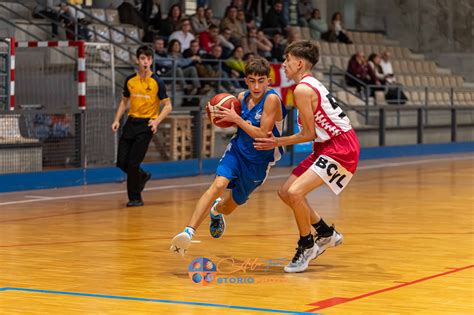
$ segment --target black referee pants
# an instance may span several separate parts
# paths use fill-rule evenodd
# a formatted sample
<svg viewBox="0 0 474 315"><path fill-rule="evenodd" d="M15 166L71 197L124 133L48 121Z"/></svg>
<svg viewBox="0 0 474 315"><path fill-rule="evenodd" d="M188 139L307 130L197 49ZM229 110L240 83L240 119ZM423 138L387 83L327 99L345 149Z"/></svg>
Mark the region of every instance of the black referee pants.
<svg viewBox="0 0 474 315"><path fill-rule="evenodd" d="M149 118L138 118L128 117L123 129L119 142L117 157L117 167L127 174L127 190L129 200L141 200L141 194L142 184L145 177L145 172L140 167L140 165L144 159L150 142L152 138L153 134L148 124Z"/></svg>

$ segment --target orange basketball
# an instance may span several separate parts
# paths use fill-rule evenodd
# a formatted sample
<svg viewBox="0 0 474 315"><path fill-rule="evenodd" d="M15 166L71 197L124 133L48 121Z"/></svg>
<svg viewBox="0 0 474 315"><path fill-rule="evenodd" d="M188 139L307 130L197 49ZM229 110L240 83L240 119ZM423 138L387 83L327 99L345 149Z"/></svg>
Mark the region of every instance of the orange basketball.
<svg viewBox="0 0 474 315"><path fill-rule="evenodd" d="M213 124L219 127L224 128L230 127L234 125L233 123L229 122L216 122L220 119L214 116L214 112L219 110L220 107L228 108L230 109L232 104L236 112L239 116L241 113L241 105L238 99L234 95L227 93L221 93L214 96L209 102L208 106L206 106L206 110L209 118Z"/></svg>

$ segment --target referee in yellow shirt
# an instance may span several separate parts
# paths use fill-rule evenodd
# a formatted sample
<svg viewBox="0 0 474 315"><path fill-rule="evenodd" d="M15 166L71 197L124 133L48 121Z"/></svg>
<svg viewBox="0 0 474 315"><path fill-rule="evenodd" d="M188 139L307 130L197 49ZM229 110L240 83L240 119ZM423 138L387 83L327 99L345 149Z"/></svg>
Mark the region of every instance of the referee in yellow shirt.
<svg viewBox="0 0 474 315"><path fill-rule="evenodd" d="M117 166L127 174L127 189L129 201L126 207L142 206L144 205L141 194L147 181L151 178L151 174L140 168L140 165L144 159L150 142L153 136L157 131L158 126L167 115L171 112L172 108L171 102L166 92L166 88L164 82L155 74L151 70L153 59L153 50L147 46L142 46L137 49L136 54L138 66L138 72L132 75L127 78L124 85L123 96L117 109L112 127L112 131L116 132L120 126L120 119L126 110L128 102L130 101L130 108L128 114L128 118L124 126L119 142L117 157ZM163 106L160 112L160 105Z"/></svg>

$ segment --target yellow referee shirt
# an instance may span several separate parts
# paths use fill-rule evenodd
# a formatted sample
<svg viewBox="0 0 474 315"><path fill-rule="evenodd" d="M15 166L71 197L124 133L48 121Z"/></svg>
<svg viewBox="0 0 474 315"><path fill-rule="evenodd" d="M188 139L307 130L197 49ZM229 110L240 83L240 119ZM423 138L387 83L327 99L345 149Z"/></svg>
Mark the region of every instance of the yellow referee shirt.
<svg viewBox="0 0 474 315"><path fill-rule="evenodd" d="M146 118L155 119L158 115L161 101L168 99L165 85L162 79L155 74L145 78L142 78L136 73L126 78L124 86L123 96L130 99L130 109L128 115L137 118Z"/></svg>

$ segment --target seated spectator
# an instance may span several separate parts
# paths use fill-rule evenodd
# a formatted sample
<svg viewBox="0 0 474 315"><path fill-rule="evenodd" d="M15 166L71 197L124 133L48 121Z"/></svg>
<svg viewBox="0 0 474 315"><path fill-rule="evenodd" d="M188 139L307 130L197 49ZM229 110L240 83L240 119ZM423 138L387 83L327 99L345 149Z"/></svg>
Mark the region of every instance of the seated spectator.
<svg viewBox="0 0 474 315"><path fill-rule="evenodd" d="M302 0L298 2L297 9L298 21L298 25L302 27L308 27L308 24L309 20L312 16L313 9L313 5L311 1L309 0Z"/></svg>
<svg viewBox="0 0 474 315"><path fill-rule="evenodd" d="M201 57L205 52L201 48L197 39L195 39L191 41L190 46L189 48L183 51L183 57L185 58L189 58L193 56L197 56Z"/></svg>
<svg viewBox="0 0 474 315"><path fill-rule="evenodd" d="M72 40L79 39L86 40L90 39L89 30L87 27L88 23L85 18L85 14L80 11L83 7L79 4L75 4L61 3L60 18L65 25L66 30L67 28L66 35L67 39ZM75 33L76 31L76 24L77 26L77 38Z"/></svg>
<svg viewBox="0 0 474 315"><path fill-rule="evenodd" d="M382 85L386 84L385 76L383 72L382 68L380 64L381 59L379 55L377 53L373 53L369 56L368 63L371 69L374 73L376 78L377 83L382 84Z"/></svg>
<svg viewBox="0 0 474 315"><path fill-rule="evenodd" d="M144 30L146 30L147 25L146 24L140 13L136 8L135 5L134 0L123 0L123 2L118 8L119 17L121 25L122 24L129 24L134 25Z"/></svg>
<svg viewBox="0 0 474 315"><path fill-rule="evenodd" d="M171 6L168 12L168 14L167 18L162 21L160 31L160 35L167 39L171 34L172 33L178 30L180 26L180 22L182 13L181 8L179 5L175 4L175 5Z"/></svg>
<svg viewBox="0 0 474 315"><path fill-rule="evenodd" d="M342 20L342 16L340 12L335 12L332 17L330 26L329 27L329 31L323 35L323 39L327 40L329 42L335 42L337 41L348 44L352 44L352 42L348 36L347 36Z"/></svg>
<svg viewBox="0 0 474 315"><path fill-rule="evenodd" d="M273 46L271 52L271 57L272 61L281 62L285 60L284 54L285 54L286 45L283 44L283 38L281 33L277 32L273 35L272 42Z"/></svg>
<svg viewBox="0 0 474 315"><path fill-rule="evenodd" d="M227 28L231 30L231 34L230 41L235 45L240 45L243 38L244 38L245 34L242 29L242 25L241 25L240 21L237 20L237 12L238 14L237 8L233 7L229 7L225 15L225 17L221 22L220 27L221 31Z"/></svg>
<svg viewBox="0 0 474 315"><path fill-rule="evenodd" d="M192 16L191 21L192 28L195 34L198 34L207 31L209 26L208 25L205 15L205 8L203 7L198 7L196 11L196 14Z"/></svg>
<svg viewBox="0 0 474 315"><path fill-rule="evenodd" d="M220 83L220 87L218 81L211 81L211 84L216 88L218 92L228 92L232 94L235 93L235 88L233 84L228 80L229 76L227 72L223 70L223 66L221 62L219 62L222 58L222 47L219 45L215 45L212 49L211 53L203 55L203 59L205 59L203 63L207 69L208 77L218 77L223 79Z"/></svg>
<svg viewBox="0 0 474 315"><path fill-rule="evenodd" d="M308 26L310 30L311 39L320 41L319 40L321 39L321 35L327 32L328 30L327 22L321 18L321 14L319 9L314 9L311 14L311 17L308 22Z"/></svg>
<svg viewBox="0 0 474 315"><path fill-rule="evenodd" d="M179 41L183 50L183 51L189 48L190 46L191 41L195 39L194 35L190 32L191 30L191 23L189 19L185 18L181 20L181 29L172 33L169 38L170 42L175 39Z"/></svg>
<svg viewBox="0 0 474 315"><path fill-rule="evenodd" d="M283 15L283 4L281 0L276 0L272 8L266 13L261 25L261 29L263 30L265 34L272 36L275 32L279 32L285 35L285 37L289 30L288 22L285 19Z"/></svg>
<svg viewBox="0 0 474 315"><path fill-rule="evenodd" d="M220 24L220 20L213 18L213 10L210 8L206 8L205 11L205 17L208 25L214 25L219 26Z"/></svg>
<svg viewBox="0 0 474 315"><path fill-rule="evenodd" d="M239 79L240 78L244 78L245 62L243 58L244 56L244 50L242 46L236 46L230 58L225 61L225 65L227 66L227 70L231 78ZM236 88L242 88L246 85L237 80L232 81L232 82Z"/></svg>
<svg viewBox="0 0 474 315"><path fill-rule="evenodd" d="M156 72L158 75L162 75L166 73L173 68L173 61L168 57L167 50L165 44L165 40L161 37L156 36L153 40L154 60Z"/></svg>
<svg viewBox="0 0 474 315"><path fill-rule="evenodd" d="M235 48L234 44L230 41L232 32L229 28L225 28L219 36L220 45L223 47L223 54L224 58L230 56L234 50Z"/></svg>
<svg viewBox="0 0 474 315"><path fill-rule="evenodd" d="M237 19L240 24L243 34L248 34L248 29L245 12L244 10L238 10L237 15Z"/></svg>
<svg viewBox="0 0 474 315"><path fill-rule="evenodd" d="M53 21L52 26L52 31L53 37L58 37L58 26L60 23L60 19L59 10L60 0L43 0L41 1L37 1L38 5L34 9L33 14L33 18L40 19L48 18Z"/></svg>
<svg viewBox="0 0 474 315"><path fill-rule="evenodd" d="M249 30L247 36L243 41L243 48L246 53L252 52L256 55L262 56L266 58L270 58L271 56L272 43L265 36L262 31L258 31L254 28Z"/></svg>
<svg viewBox="0 0 474 315"><path fill-rule="evenodd" d="M210 25L208 30L199 34L199 44L202 49L207 53L209 54L212 50L213 47L220 44L219 31L217 26L215 25Z"/></svg>
<svg viewBox="0 0 474 315"><path fill-rule="evenodd" d="M396 81L391 62L391 53L387 51L384 51L380 64L382 68L382 71L385 76L386 80L389 84L393 84Z"/></svg>
<svg viewBox="0 0 474 315"><path fill-rule="evenodd" d="M374 73L368 65L367 60L362 52L358 52L353 55L349 61L347 72L349 74L345 77L347 86L356 87L358 92L360 93L364 84L368 84L373 85L377 84L377 80ZM374 94L372 89L371 96Z"/></svg>

